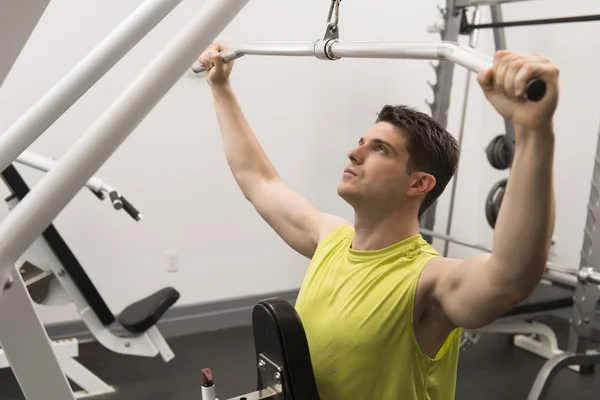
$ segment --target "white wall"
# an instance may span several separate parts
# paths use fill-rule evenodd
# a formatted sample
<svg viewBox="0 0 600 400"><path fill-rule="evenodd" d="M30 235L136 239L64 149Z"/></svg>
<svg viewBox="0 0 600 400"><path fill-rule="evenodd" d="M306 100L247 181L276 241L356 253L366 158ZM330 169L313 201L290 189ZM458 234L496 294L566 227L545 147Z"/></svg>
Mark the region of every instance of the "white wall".
<svg viewBox="0 0 600 400"><path fill-rule="evenodd" d="M309 261L291 251L271 230L243 198L226 165L209 89L202 78L186 73L97 174L119 189L146 217L136 224L125 213L113 211L107 202L101 203L87 190L82 191L55 220L58 227L115 314L130 303L168 284L175 287L183 294L179 304L183 305L298 288ZM232 82L254 131L285 180L321 209L351 218L351 209L335 194L348 151L374 120L376 111L385 103L406 103L428 111L424 100L432 97L426 81L435 79L427 61L369 60L346 59L332 62L298 58L248 57L237 61ZM587 78L598 66L598 56L582 51L596 46L598 24L515 30L507 34L509 44L524 50L540 50L552 56L563 70L563 96L557 122L557 179L559 261L576 264L581 241L598 124L598 111L588 93L599 88L595 81ZM142 0L53 0L0 92L0 130L4 130L137 6ZM42 136L30 149L59 158L137 74L200 9L203 1L186 0ZM503 129L502 121L482 102L477 86L472 87L453 234L489 243L492 235L485 222L483 202L491 184L506 174L494 172L481 151L492 137ZM341 35L344 40L436 41L440 38L425 29L437 20L436 1L400 2L373 0L342 2ZM260 40L314 40L322 36L329 3L321 1L283 2L252 0L218 39L231 43ZM457 132L465 70L457 67L449 129ZM46 323L78 318L72 308L39 309ZM507 19L540 16L533 3L505 7ZM167 274L165 253L173 248L180 252L180 272ZM22 167L18 167L32 187L44 175ZM481 33L481 51L493 52L492 32ZM440 203L437 228L443 229L448 193ZM574 12L559 1L546 1L557 6L556 13ZM586 40L568 41L563 33L573 33ZM581 12L598 12L598 6L581 6ZM452 256L464 255L461 249L453 248Z"/></svg>
<svg viewBox="0 0 600 400"><path fill-rule="evenodd" d="M0 49L2 56L0 60L0 86L11 69L14 62L18 57L22 49L34 28L47 7L49 0L39 0L24 2L17 0L5 0L0 3Z"/></svg>

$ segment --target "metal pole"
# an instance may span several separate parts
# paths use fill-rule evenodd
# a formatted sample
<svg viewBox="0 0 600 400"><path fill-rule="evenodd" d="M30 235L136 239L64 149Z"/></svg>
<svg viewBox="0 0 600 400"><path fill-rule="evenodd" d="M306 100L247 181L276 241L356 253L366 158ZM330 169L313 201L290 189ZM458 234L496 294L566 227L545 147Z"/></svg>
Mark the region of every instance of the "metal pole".
<svg viewBox="0 0 600 400"><path fill-rule="evenodd" d="M529 26L544 25L568 23L576 23L600 21L600 15L596 14L597 15L588 15L572 17L566 17L545 19L502 22L494 22L486 24L470 24L462 28L467 32L469 31L494 28ZM491 7L499 6L498 4Z"/></svg>
<svg viewBox="0 0 600 400"><path fill-rule="evenodd" d="M535 1L533 0L455 0L456 2L456 7L476 6L483 5L487 5L518 2L531 1ZM541 1L539 0L534 0L537 1Z"/></svg>
<svg viewBox="0 0 600 400"><path fill-rule="evenodd" d="M482 245L479 245L467 242L463 240L458 239L448 235L443 234L430 230L424 228L420 228L420 233L423 235L427 235L436 238L442 239L446 241L464 246L470 248L483 251L487 253L491 253L492 251L491 249Z"/></svg>
<svg viewBox="0 0 600 400"><path fill-rule="evenodd" d="M48 172L55 166L58 161L48 157L26 150L18 156L15 162L19 163L44 172ZM101 192L101 191L110 192L116 190L107 184L101 179L97 177L91 177L86 183L87 187L94 191Z"/></svg>
<svg viewBox="0 0 600 400"><path fill-rule="evenodd" d="M12 286L4 290L0 304L0 344L24 395L27 400L71 400L75 398L65 375L58 362L52 346L21 276L13 266L8 272L12 272Z"/></svg>
<svg viewBox="0 0 600 400"><path fill-rule="evenodd" d="M452 89L454 70L454 64L447 62L441 62L436 66L434 66L436 77L436 83L431 85L433 90L433 102L429 103L432 118L436 120L445 130L448 124L448 114ZM441 32L441 36L442 40L454 42L458 42L464 9L457 8L456 3L457 0L446 0L446 6L444 14L445 25ZM437 200L423 213L419 223L422 228L431 229L435 228ZM424 236L425 240L432 244L432 237Z"/></svg>
<svg viewBox="0 0 600 400"><path fill-rule="evenodd" d="M462 151L462 141L464 134L468 102L470 89L471 77L471 70L466 70L465 93L463 100L463 104L461 112L461 118L458 138L457 142L460 150ZM448 219L447 218L446 234L450 236L452 226L454 207L458 178L458 168L452 182ZM475 31L471 33L469 40L469 46L472 48L476 48L478 40L479 33ZM472 23L476 24L479 23L481 13L479 8L475 8L472 18ZM445 241L443 253L444 257L448 256L450 241Z"/></svg>
<svg viewBox="0 0 600 400"><path fill-rule="evenodd" d="M504 118L505 130L505 137L510 156L510 164L512 164L512 159L514 155L515 135L514 124L509 120ZM505 32L503 28L495 28L493 31L496 50L503 50L507 48ZM500 4L490 5L491 16L493 23L499 23L503 21L502 7Z"/></svg>
<svg viewBox="0 0 600 400"><path fill-rule="evenodd" d="M31 191L23 200L0 224L0 282L5 282L15 262L60 212L93 174L111 155L175 83L203 49L205 49L239 12L249 0L212 0L207 2L197 17L162 51L65 154L56 165Z"/></svg>
<svg viewBox="0 0 600 400"><path fill-rule="evenodd" d="M252 42L242 43L236 46L221 52L222 57L225 62L229 62L239 58L245 55L287 56L315 56L315 41L298 41L296 42ZM202 73L206 69L200 65L197 60L190 69L195 73Z"/></svg>
<svg viewBox="0 0 600 400"><path fill-rule="evenodd" d="M318 40L313 42L248 42L221 52L221 56L226 63L246 55L291 56L312 56L319 57L323 49L332 59L349 58L394 59L437 60L446 60L462 66L472 71L478 72L493 66L493 58L469 47L451 42L379 42L357 41L344 41L334 40L326 42ZM191 69L198 74L206 70L195 62Z"/></svg>
<svg viewBox="0 0 600 400"><path fill-rule="evenodd" d="M577 287L577 280L578 280L576 271L552 262L547 262L547 265L544 278L554 283L571 288ZM420 233L423 235L428 235L434 238L442 239L447 242L482 251L486 253L491 253L493 250L485 246L471 243L451 236L426 229L420 227ZM596 272L593 270L588 270L583 274L580 272L581 279L587 281L585 282L593 283L600 278L600 273Z"/></svg>
<svg viewBox="0 0 600 400"><path fill-rule="evenodd" d="M69 72L58 82L35 104L16 121L8 129L4 134L0 135L0 171L4 171L16 158L20 153L28 147L67 110L138 42L181 2L181 0L146 0Z"/></svg>

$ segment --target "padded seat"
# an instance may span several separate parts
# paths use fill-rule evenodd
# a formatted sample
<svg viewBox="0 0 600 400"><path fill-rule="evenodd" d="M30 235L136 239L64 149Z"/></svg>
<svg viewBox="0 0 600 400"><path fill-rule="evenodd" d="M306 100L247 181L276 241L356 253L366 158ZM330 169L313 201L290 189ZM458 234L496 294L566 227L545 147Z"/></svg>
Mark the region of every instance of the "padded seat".
<svg viewBox="0 0 600 400"><path fill-rule="evenodd" d="M556 310L573 306L574 300L573 302L574 291L555 286L541 284L536 287L531 296L523 301L508 313L504 315L505 317Z"/></svg>
<svg viewBox="0 0 600 400"><path fill-rule="evenodd" d="M135 334L144 333L158 322L163 315L180 297L180 293L172 287L166 287L149 296L134 303L125 308L119 316L117 321L128 331Z"/></svg>
<svg viewBox="0 0 600 400"><path fill-rule="evenodd" d="M320 400L316 385L310 356L308 343L302 323L294 307L284 299L278 298L270 298L259 302L253 309L252 320L256 355L258 364L261 353L282 368L283 382L282 389L285 400ZM268 382L263 382L259 372L257 385L259 390L266 388Z"/></svg>

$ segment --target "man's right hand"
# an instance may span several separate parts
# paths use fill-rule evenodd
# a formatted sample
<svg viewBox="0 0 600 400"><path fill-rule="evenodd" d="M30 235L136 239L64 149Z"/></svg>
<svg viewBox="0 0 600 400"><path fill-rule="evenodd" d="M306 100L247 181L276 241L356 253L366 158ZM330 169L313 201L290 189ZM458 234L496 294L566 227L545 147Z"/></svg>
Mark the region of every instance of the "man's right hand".
<svg viewBox="0 0 600 400"><path fill-rule="evenodd" d="M206 82L213 88L227 86L229 83L229 79L233 66L233 61L225 63L221 57L220 52L227 49L227 47L220 43L213 43L203 52L199 58L199 63L206 68Z"/></svg>

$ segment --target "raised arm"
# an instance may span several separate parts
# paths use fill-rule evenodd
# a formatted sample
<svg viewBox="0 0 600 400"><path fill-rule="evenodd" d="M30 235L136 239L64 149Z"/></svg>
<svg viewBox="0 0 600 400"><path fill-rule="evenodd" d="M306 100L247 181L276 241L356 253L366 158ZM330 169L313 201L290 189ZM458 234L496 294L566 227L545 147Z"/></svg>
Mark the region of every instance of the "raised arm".
<svg viewBox="0 0 600 400"><path fill-rule="evenodd" d="M555 219L555 207L553 181L553 171L555 136L553 124L553 115L558 102L558 86L559 70L549 59L538 54L526 54L504 51L499 51L496 55L493 69L478 74L478 80L487 98L501 115L515 123L515 153L510 175L495 229L492 253L476 256L466 260L437 259L433 263L437 279L433 293L436 300L442 307L445 314L454 325L469 328L481 327L501 316L530 295L542 278L546 265ZM547 93L540 102L532 102L522 99L526 83L535 76L547 82Z"/></svg>
<svg viewBox="0 0 600 400"><path fill-rule="evenodd" d="M289 187L283 182L253 133L231 88L229 78L234 62L224 63L218 53L226 48L218 43L210 46L201 56L199 62L207 68L206 79L212 91L215 109L222 135L226 158L233 175L245 198L249 200L257 211L285 242L302 255L311 258L320 240L338 226L350 223L340 217L318 212L307 199Z"/></svg>

